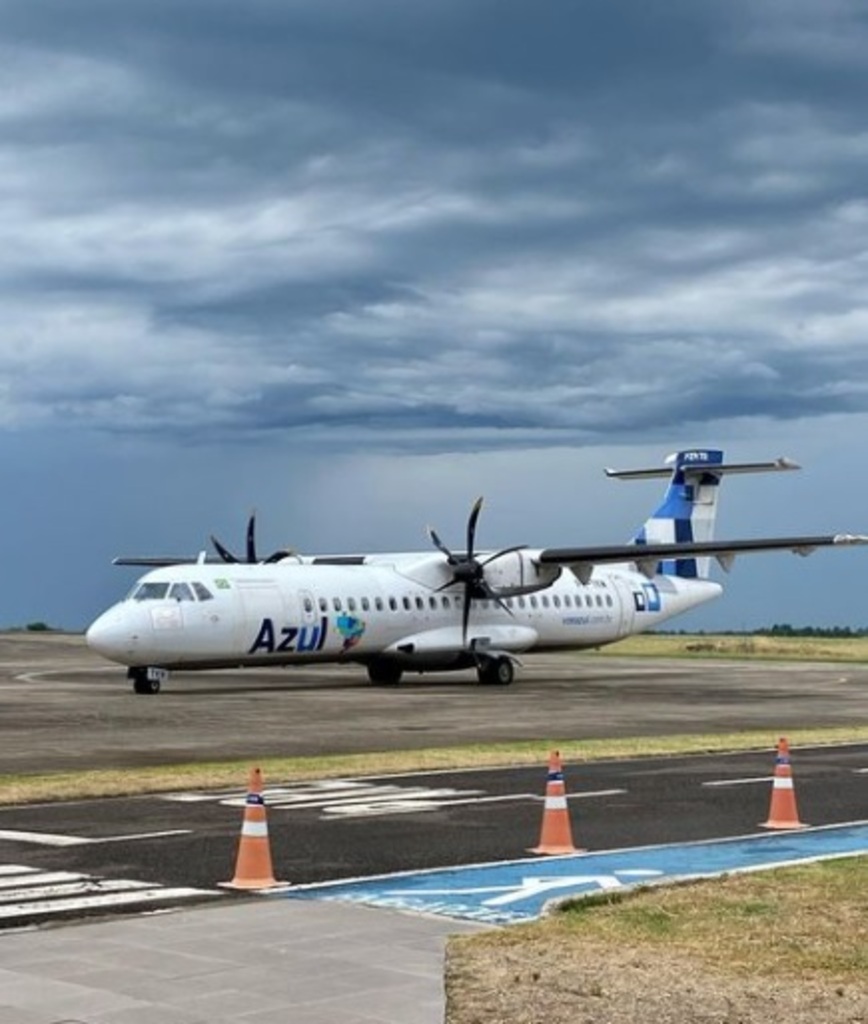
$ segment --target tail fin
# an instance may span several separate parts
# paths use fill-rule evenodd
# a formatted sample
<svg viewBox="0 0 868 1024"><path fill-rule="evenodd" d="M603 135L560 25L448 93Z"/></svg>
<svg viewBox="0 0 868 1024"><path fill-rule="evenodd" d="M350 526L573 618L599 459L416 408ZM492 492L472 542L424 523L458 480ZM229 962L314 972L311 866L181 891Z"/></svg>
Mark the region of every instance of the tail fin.
<svg viewBox="0 0 868 1024"><path fill-rule="evenodd" d="M652 545L656 543L684 543L709 541L713 539L720 482L724 474L781 471L801 468L795 463L784 458L762 463L724 463L722 450L717 449L692 449L674 453L665 459L665 468L618 471L606 470L608 476L623 479L641 479L670 476L662 503L633 538L636 545ZM709 574L710 558L702 557L661 561L658 571L662 574L693 578L706 578Z"/></svg>

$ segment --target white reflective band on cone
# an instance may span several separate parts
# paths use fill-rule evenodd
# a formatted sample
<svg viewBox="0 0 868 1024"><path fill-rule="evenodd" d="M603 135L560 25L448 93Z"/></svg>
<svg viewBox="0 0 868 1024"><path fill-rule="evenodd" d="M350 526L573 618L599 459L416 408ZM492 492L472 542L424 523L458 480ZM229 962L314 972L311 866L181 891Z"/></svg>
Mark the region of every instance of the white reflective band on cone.
<svg viewBox="0 0 868 1024"><path fill-rule="evenodd" d="M242 827L242 835L252 837L266 837L268 833L267 823L263 821L262 822L244 821Z"/></svg>

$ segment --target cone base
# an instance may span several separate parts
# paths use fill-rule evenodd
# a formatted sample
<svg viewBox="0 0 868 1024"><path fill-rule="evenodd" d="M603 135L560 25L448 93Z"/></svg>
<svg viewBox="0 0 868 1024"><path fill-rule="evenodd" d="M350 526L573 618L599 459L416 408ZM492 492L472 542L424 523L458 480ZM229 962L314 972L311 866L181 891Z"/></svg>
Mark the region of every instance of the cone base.
<svg viewBox="0 0 868 1024"><path fill-rule="evenodd" d="M587 852L585 849L572 846L562 846L547 845L530 848L526 852L543 855L562 855L575 854Z"/></svg>
<svg viewBox="0 0 868 1024"><path fill-rule="evenodd" d="M759 827L774 830L795 830L809 828L808 824L797 821L775 820L769 820L760 824Z"/></svg>
<svg viewBox="0 0 868 1024"><path fill-rule="evenodd" d="M217 883L222 888L226 888L240 890L263 890L271 888L284 888L289 887L291 883L284 881L279 881L272 878L269 879L235 880Z"/></svg>

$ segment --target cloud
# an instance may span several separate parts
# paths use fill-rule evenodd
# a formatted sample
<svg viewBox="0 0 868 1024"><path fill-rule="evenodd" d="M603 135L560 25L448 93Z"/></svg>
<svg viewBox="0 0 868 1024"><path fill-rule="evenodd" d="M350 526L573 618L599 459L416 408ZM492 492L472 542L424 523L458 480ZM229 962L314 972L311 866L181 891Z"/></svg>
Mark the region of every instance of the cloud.
<svg viewBox="0 0 868 1024"><path fill-rule="evenodd" d="M79 0L74 19L63 0L7 0L0 36L0 430L15 450L13 472L52 453L48 438L61 437L93 489L95 505L138 524L141 494L161 493L163 464L186 499L177 526L220 513L243 520L248 491L282 503L298 499L256 481L287 463L306 485L321 465L377 466L378 493L400 495L415 458L441 480L465 458L531 475L545 454L632 446L649 459L689 438L744 442L778 431L811 438L868 412L866 248L864 10L855 0L646 5L488 0L229 2L222 0ZM105 464L134 498L106 494L99 473ZM350 546L375 541L373 526Z"/></svg>

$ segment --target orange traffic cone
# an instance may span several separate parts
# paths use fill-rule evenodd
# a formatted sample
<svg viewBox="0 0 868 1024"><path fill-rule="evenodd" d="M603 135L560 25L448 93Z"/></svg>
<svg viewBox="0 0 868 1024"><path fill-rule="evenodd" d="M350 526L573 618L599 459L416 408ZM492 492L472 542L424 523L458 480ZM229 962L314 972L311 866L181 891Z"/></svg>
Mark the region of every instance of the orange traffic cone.
<svg viewBox="0 0 868 1024"><path fill-rule="evenodd" d="M565 792L564 779L559 751L552 751L549 760L542 826L539 844L528 852L550 855L577 853L582 851L573 844L568 806Z"/></svg>
<svg viewBox="0 0 868 1024"><path fill-rule="evenodd" d="M242 829L238 847L235 874L231 882L220 883L223 887L250 890L265 889L286 884L274 880L264 800L262 795L263 781L261 769L255 766L250 772Z"/></svg>
<svg viewBox="0 0 868 1024"><path fill-rule="evenodd" d="M788 742L783 736L778 742L769 815L768 820L760 825L765 828L782 830L808 827L799 820L794 789Z"/></svg>

